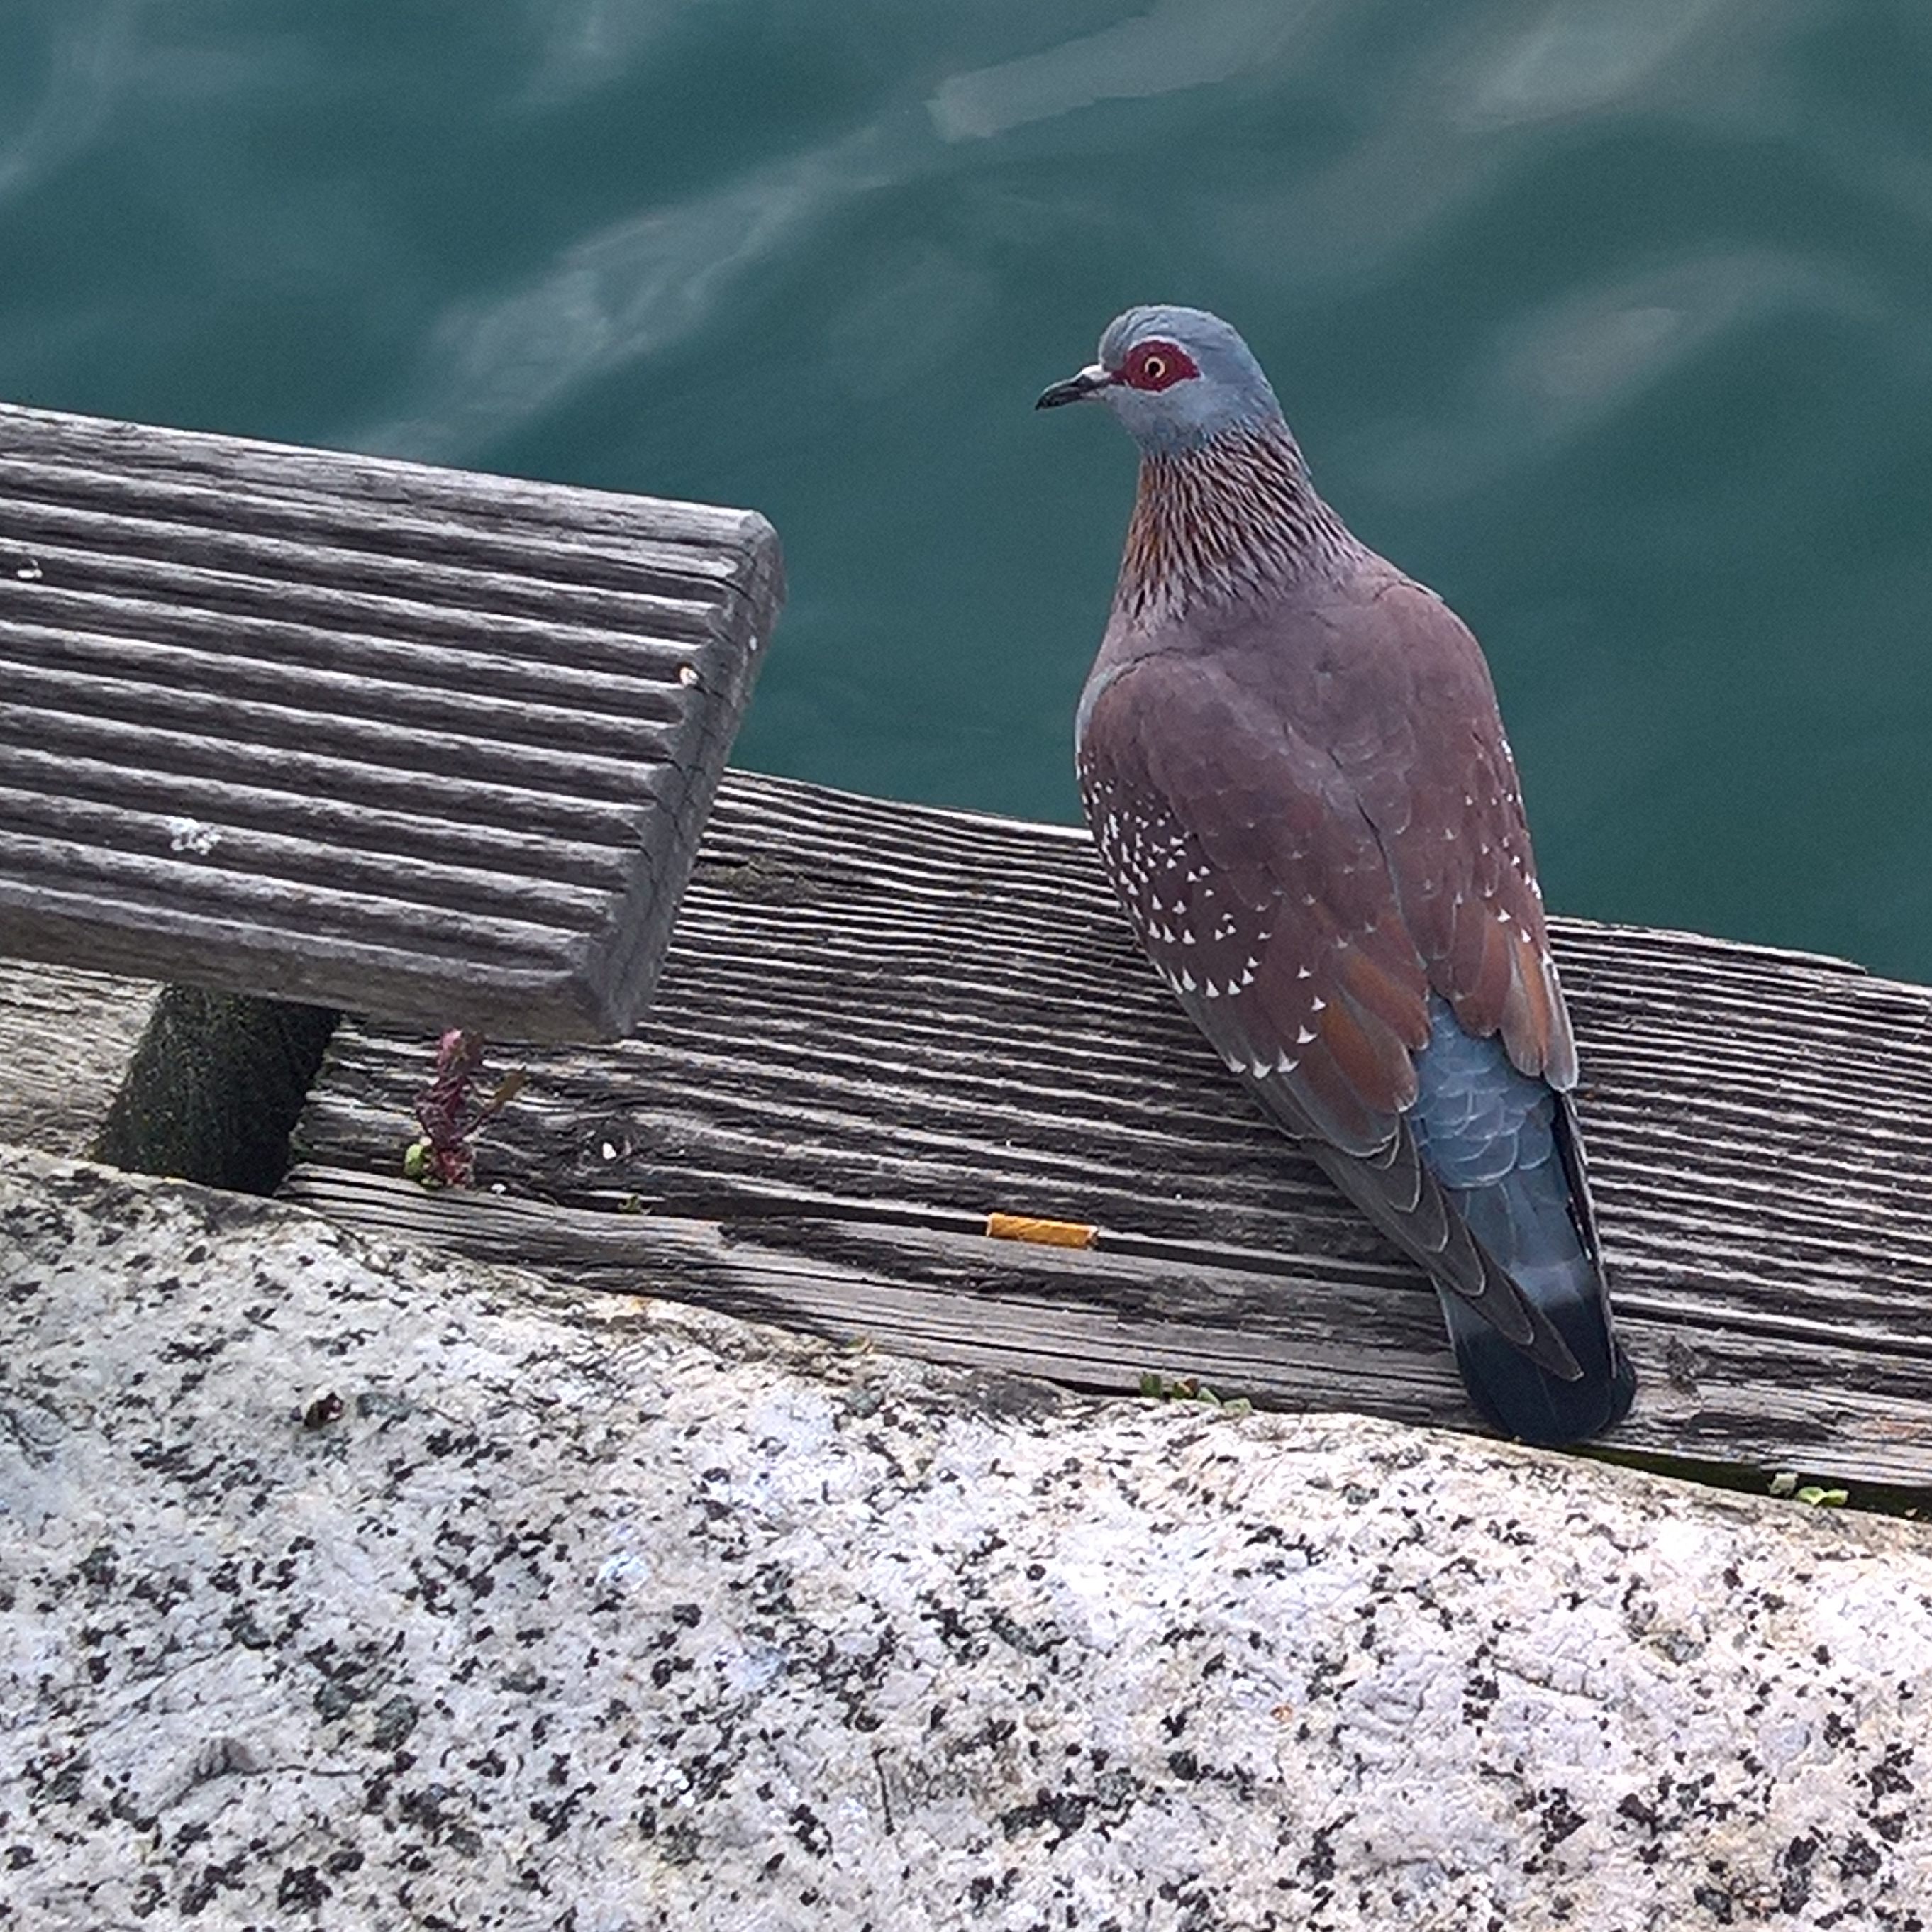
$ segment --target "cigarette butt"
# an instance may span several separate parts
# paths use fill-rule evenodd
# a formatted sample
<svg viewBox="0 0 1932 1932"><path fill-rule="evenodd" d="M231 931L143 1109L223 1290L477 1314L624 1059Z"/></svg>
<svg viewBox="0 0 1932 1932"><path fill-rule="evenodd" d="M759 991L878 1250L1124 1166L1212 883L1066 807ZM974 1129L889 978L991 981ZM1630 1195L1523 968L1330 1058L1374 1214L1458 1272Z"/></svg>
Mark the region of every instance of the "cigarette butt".
<svg viewBox="0 0 1932 1932"><path fill-rule="evenodd" d="M1090 1249L1094 1244L1098 1229L1090 1225L992 1212L988 1214L985 1233L991 1238L1071 1248Z"/></svg>

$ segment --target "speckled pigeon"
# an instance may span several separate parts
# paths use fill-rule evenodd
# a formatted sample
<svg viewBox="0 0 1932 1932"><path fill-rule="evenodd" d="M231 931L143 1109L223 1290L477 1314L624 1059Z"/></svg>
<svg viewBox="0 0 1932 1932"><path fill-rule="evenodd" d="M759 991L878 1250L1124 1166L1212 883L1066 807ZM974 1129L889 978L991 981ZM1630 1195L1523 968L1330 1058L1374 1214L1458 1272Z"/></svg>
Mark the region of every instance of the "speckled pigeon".
<svg viewBox="0 0 1932 1932"><path fill-rule="evenodd" d="M1111 617L1078 710L1076 752L1082 796L1101 858L1144 950L1227 1064L1374 1224L1427 1270L1438 1288L1459 1367L1476 1407L1502 1432L1546 1444L1579 1441L1615 1424L1630 1407L1635 1376L1614 1339L1571 1092L1578 1070L1565 1005L1550 956L1517 779L1485 663L1474 638L1438 598L1359 542L1319 495L1262 368L1230 326L1197 309L1135 308L1107 328L1095 363L1043 393L1041 409L1094 397L1108 404L1141 446L1140 481Z"/></svg>

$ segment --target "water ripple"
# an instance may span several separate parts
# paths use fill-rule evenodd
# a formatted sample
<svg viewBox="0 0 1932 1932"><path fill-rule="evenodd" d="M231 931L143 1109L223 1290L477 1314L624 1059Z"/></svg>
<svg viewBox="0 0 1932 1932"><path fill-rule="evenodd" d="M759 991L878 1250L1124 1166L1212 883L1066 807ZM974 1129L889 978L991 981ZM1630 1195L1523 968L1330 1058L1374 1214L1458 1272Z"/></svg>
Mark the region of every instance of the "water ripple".
<svg viewBox="0 0 1932 1932"><path fill-rule="evenodd" d="M572 245L534 281L502 296L454 304L437 322L426 361L435 371L406 416L356 432L357 446L430 460L453 460L472 454L601 376L698 335L747 273L801 244L832 211L862 191L895 178L893 129L877 124L671 208L619 223Z"/></svg>
<svg viewBox="0 0 1932 1932"><path fill-rule="evenodd" d="M91 16L64 20L50 50L46 79L22 128L0 150L0 205L22 194L65 160L92 146L138 74L136 0L117 0Z"/></svg>
<svg viewBox="0 0 1932 1932"><path fill-rule="evenodd" d="M1161 0L1149 13L1034 54L949 77L939 86L928 104L934 124L947 141L982 139L1107 100L1150 98L1226 80L1275 61L1304 24L1332 8L1332 0Z"/></svg>
<svg viewBox="0 0 1932 1932"><path fill-rule="evenodd" d="M1884 307L1848 263L1768 251L1723 250L1640 274L1573 289L1503 325L1466 376L1461 397L1424 425L1387 426L1375 439L1379 452L1364 465L1390 494L1401 496L1452 495L1479 489L1514 469L1539 463L1616 413L1628 410L1692 359L1776 315L1809 312L1874 326L1882 325Z"/></svg>

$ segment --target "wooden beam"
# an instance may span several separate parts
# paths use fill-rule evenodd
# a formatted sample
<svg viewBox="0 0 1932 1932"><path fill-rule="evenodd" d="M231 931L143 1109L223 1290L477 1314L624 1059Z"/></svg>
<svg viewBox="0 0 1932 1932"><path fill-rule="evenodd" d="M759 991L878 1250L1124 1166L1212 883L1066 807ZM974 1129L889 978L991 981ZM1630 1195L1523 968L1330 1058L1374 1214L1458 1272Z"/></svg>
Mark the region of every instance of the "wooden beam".
<svg viewBox="0 0 1932 1932"><path fill-rule="evenodd" d="M0 953L538 1038L621 1034L646 1004L704 820L783 593L776 538L755 514L15 408L0 406Z"/></svg>
<svg viewBox="0 0 1932 1932"><path fill-rule="evenodd" d="M0 962L0 1142L59 1155L86 1156L93 1150L162 990L152 982L26 962Z"/></svg>
<svg viewBox="0 0 1932 1932"><path fill-rule="evenodd" d="M425 1197L393 1184L428 1061L426 1037L346 1021L298 1129L296 1192L348 1218L624 1288L679 1296L948 1360L1038 1368L1093 1387L1132 1388L1143 1370L1199 1376L1226 1392L1301 1407L1340 1406L1469 1426L1427 1287L1252 1109L1138 957L1080 832L840 796L787 782L732 774L718 798L654 1010L627 1040L604 1049L506 1052L530 1081L483 1144L479 1176L509 1196ZM1932 1483L1932 990L1873 979L1844 962L1684 935L1558 921L1555 935L1585 1057L1582 1112L1616 1292L1644 1382L1636 1413L1610 1441L1629 1448L1916 1486ZM989 1210L1097 1224L1092 1253L1022 1247L975 1233Z"/></svg>

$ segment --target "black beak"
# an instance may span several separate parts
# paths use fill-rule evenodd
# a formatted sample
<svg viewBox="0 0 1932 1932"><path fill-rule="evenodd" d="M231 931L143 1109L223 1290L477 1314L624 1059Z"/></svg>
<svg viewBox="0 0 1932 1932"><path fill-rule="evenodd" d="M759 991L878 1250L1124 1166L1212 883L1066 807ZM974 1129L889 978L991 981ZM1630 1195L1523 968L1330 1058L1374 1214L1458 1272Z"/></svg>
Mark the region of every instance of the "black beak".
<svg viewBox="0 0 1932 1932"><path fill-rule="evenodd" d="M1040 395L1034 406L1037 409L1048 409L1087 399L1110 385L1112 378L1105 368L1096 364L1083 369L1075 376L1052 385Z"/></svg>

